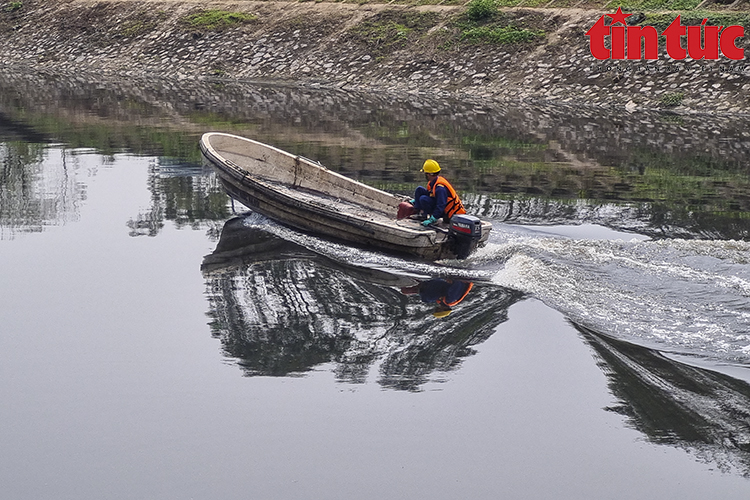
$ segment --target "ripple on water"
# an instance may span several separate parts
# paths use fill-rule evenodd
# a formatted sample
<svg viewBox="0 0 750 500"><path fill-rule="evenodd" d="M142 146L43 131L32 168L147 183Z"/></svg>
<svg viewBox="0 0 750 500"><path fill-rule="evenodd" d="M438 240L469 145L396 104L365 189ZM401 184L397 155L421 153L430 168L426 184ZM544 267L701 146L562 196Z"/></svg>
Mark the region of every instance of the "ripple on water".
<svg viewBox="0 0 750 500"><path fill-rule="evenodd" d="M733 241L675 240L588 240L552 235L520 228L511 228L485 249L485 259L504 260L504 266L493 278L493 283L531 293L575 322L605 334L663 350L734 362L750 363L750 267L748 263L750 243Z"/></svg>

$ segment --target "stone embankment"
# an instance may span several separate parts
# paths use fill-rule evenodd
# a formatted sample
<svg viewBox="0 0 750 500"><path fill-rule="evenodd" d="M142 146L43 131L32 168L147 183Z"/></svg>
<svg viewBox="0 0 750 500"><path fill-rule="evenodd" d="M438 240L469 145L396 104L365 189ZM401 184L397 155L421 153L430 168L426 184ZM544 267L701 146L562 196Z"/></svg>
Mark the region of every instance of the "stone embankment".
<svg viewBox="0 0 750 500"><path fill-rule="evenodd" d="M154 78L175 80L258 81L283 81L306 86L324 86L383 92L413 92L491 102L529 100L570 105L612 108L631 113L640 109L663 109L671 111L738 114L750 112L750 64L723 58L716 60L673 60L662 54L656 61L598 61L591 56L586 32L604 12L580 9L510 9L501 11L508 24L544 35L525 42L508 45L475 44L460 38L458 22L466 11L466 6L399 6L391 4L365 4L255 1L85 0L0 2L0 67L52 74L79 75L81 79ZM196 26L188 21L190 15L211 9L249 14L242 21L223 28Z"/></svg>

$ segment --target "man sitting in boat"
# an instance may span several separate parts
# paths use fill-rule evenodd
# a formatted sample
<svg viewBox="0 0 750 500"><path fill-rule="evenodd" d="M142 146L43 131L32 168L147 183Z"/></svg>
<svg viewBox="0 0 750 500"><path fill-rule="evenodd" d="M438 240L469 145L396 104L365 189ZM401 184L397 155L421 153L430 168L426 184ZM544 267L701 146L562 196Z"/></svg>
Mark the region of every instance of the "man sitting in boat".
<svg viewBox="0 0 750 500"><path fill-rule="evenodd" d="M416 212L427 218L421 224L426 227L433 224L442 217L446 223L456 214L465 214L466 212L458 195L449 182L440 174L441 168L435 160L429 159L424 162L421 170L425 175L427 182L427 187L420 186L416 188L414 198L411 202Z"/></svg>

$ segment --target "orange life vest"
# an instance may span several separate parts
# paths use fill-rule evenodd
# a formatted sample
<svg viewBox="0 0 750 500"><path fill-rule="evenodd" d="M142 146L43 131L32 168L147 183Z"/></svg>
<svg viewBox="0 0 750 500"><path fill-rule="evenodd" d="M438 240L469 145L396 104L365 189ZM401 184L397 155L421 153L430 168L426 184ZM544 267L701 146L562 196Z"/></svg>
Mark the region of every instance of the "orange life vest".
<svg viewBox="0 0 750 500"><path fill-rule="evenodd" d="M449 182L443 176L438 176L433 184L428 186L429 195L434 198L435 196L435 190L438 185L441 185L447 189L448 195L446 206L444 212L444 216L446 220L457 214L465 214L466 212L456 192Z"/></svg>
<svg viewBox="0 0 750 500"><path fill-rule="evenodd" d="M450 307L452 307L456 305L462 301L468 294L472 289L473 287L473 282L468 282L467 287L465 291L461 297L454 301L449 303L446 301L445 297L441 298L438 302L442 303Z"/></svg>

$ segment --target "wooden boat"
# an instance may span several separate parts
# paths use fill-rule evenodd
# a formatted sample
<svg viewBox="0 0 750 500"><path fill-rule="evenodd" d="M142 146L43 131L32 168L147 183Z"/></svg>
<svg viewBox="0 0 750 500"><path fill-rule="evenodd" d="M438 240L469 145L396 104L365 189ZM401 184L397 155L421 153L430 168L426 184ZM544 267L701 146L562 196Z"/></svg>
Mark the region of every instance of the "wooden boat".
<svg viewBox="0 0 750 500"><path fill-rule="evenodd" d="M426 229L419 221L407 218L399 220L395 217L403 198L366 185L336 173L311 160L244 137L221 133L205 133L200 140L200 147L205 161L215 168L224 187L230 196L252 209L272 219L296 229L362 246L396 253L407 254L430 260L465 257L478 246L486 243L492 225L472 216L454 216L449 226L442 222Z"/></svg>

